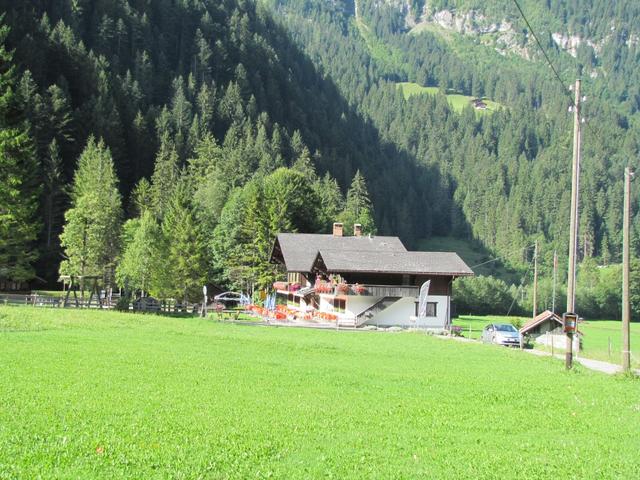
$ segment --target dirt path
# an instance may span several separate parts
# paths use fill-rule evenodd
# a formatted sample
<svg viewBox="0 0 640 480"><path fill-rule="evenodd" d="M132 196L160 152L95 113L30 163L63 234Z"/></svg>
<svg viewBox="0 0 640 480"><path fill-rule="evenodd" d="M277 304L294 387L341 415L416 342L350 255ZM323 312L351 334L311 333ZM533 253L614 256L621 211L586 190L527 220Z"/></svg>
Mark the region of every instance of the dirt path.
<svg viewBox="0 0 640 480"><path fill-rule="evenodd" d="M622 373L622 367L619 365L607 362L585 358L579 356L574 358L574 360L589 369L612 375L613 374ZM523 351L539 356L551 356L551 353L533 349ZM564 354L555 354L554 357L563 360L565 359ZM637 375L640 375L640 370L636 369L632 371Z"/></svg>

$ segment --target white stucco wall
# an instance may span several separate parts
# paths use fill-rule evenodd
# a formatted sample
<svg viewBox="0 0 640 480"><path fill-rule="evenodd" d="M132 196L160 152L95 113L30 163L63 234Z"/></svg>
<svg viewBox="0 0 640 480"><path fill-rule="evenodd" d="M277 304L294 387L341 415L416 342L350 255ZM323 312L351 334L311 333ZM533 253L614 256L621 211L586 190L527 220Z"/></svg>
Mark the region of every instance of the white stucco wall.
<svg viewBox="0 0 640 480"><path fill-rule="evenodd" d="M346 303L345 316L348 316L350 318L354 318L366 310L380 301L383 297L365 296L348 296Z"/></svg>
<svg viewBox="0 0 640 480"><path fill-rule="evenodd" d="M566 335L562 333L555 334L547 333L535 337L535 343L551 347L553 343L553 347L556 349L563 350L566 348ZM573 351L577 353L580 349L580 335L574 335L573 340Z"/></svg>
<svg viewBox="0 0 640 480"><path fill-rule="evenodd" d="M415 314L415 305L416 299L408 297L402 298L392 305L369 320L365 322L368 325L374 325L382 327L398 326L403 327L412 327L440 329L446 326L449 310L448 312L449 297L429 295L428 301L437 303L436 312L437 316L424 319L416 319Z"/></svg>

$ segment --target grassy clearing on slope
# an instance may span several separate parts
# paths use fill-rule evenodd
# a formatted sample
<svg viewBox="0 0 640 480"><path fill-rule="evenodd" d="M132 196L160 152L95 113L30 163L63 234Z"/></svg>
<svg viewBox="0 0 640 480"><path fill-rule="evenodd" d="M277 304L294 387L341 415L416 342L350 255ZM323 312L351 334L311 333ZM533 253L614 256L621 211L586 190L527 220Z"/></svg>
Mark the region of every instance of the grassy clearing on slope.
<svg viewBox="0 0 640 480"><path fill-rule="evenodd" d="M404 55L402 51L380 40L360 18L356 18L354 21L360 35L364 41L371 56L382 69L388 74L406 74L406 65Z"/></svg>
<svg viewBox="0 0 640 480"><path fill-rule="evenodd" d="M621 360L621 321L601 320L591 320L581 323L579 328L584 334L582 344L583 348L579 355L588 358L619 364ZM453 324L462 327L463 335L468 338L479 339L483 328L490 323L502 323L523 324L531 318L496 316L469 316L463 315L454 320ZM631 325L631 346L633 355L632 364L640 369L640 323L634 321ZM552 348L537 344L534 348L550 352ZM558 345L554 347L556 351L561 351L564 345ZM609 341L611 341L611 355L609 355Z"/></svg>
<svg viewBox="0 0 640 480"><path fill-rule="evenodd" d="M569 478L639 478L640 466L636 453L640 447L640 382L624 377L611 377L580 369L566 374L561 363L507 349L443 340L415 333L341 332L222 324L196 318L176 318L108 312L0 307L1 322L22 328L0 331L0 478Z"/></svg>
<svg viewBox="0 0 640 480"><path fill-rule="evenodd" d="M405 99L407 99L414 95L426 94L429 95L436 95L439 91L439 87L424 87L418 84L410 82L400 82L395 85L402 90ZM471 106L474 99L474 97L460 94L449 90L446 95L449 103L455 111L460 112L466 107ZM475 110L479 113L487 113L496 111L503 106L488 99L483 99L487 106L487 110Z"/></svg>

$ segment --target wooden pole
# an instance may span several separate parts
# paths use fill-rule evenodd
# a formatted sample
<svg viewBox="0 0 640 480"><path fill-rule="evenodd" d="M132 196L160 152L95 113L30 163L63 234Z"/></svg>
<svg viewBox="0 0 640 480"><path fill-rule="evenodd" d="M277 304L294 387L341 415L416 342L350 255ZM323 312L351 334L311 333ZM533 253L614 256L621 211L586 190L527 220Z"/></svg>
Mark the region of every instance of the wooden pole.
<svg viewBox="0 0 640 480"><path fill-rule="evenodd" d="M578 227L579 193L580 159L581 129L580 131L581 111L580 105L581 99L581 83L579 79L575 82L575 103L573 107L574 119L574 128L573 151L571 205L570 228L569 259L567 297L567 312L571 313L575 313L575 292ZM565 365L567 369L571 369L573 365L573 333L567 333L566 338L566 346Z"/></svg>
<svg viewBox="0 0 640 480"><path fill-rule="evenodd" d="M538 242L536 239L535 243L534 256L534 272L533 295L533 318L535 318L537 314L537 299L538 277Z"/></svg>
<svg viewBox="0 0 640 480"><path fill-rule="evenodd" d="M629 166L625 170L624 197L623 239L623 273L622 296L622 367L625 372L630 371L631 364L630 357L630 319L631 315L630 302L629 282L630 276L630 229L631 207L631 183L634 173Z"/></svg>
<svg viewBox="0 0 640 480"><path fill-rule="evenodd" d="M556 298L557 273L558 261L557 251L554 250L553 265L553 279L552 302L552 312L555 313L555 312L556 304L555 306Z"/></svg>

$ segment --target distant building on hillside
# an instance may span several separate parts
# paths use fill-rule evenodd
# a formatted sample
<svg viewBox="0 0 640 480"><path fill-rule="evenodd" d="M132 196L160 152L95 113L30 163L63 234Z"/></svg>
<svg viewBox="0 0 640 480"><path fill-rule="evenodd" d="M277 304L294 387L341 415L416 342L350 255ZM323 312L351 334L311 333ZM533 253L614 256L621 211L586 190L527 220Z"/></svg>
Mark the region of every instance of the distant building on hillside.
<svg viewBox="0 0 640 480"><path fill-rule="evenodd" d="M455 252L412 252L407 250L398 237L384 236L362 236L360 225L355 225L353 236L343 236L343 224L335 223L332 234L307 234L281 233L276 237L270 261L282 265L286 271L287 279L274 285L281 300L286 302L289 308L308 314L316 312L331 314L340 325L358 327L366 325L435 328L446 328L450 325L452 281L457 277L474 275L472 271ZM418 312L420 290L425 283L430 281L422 312Z"/></svg>
<svg viewBox="0 0 640 480"><path fill-rule="evenodd" d="M485 110L489 107L488 106L482 99L480 99L477 98L472 100L472 103L475 109L481 110Z"/></svg>

